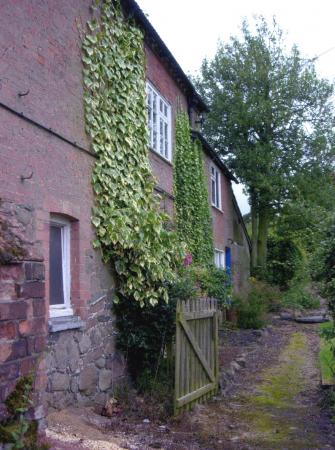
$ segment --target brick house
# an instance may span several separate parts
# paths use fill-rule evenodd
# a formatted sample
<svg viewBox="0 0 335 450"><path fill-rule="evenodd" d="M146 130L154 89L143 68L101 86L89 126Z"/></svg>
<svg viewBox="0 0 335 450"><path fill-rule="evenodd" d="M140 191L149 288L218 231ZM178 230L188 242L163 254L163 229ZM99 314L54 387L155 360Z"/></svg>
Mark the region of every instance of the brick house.
<svg viewBox="0 0 335 450"><path fill-rule="evenodd" d="M50 0L32 2L28 0L11 0L0 5L1 39L0 80L0 367L0 415L4 413L3 402L19 377L32 370L36 370L35 418L44 419L48 407L61 408L71 404L103 404L116 383L127 375L124 357L115 349L114 338L116 332L111 307L115 282L111 270L102 263L100 255L90 246L95 234L90 219L94 198L91 185L91 172L96 159L85 131L84 123L81 45L78 23L84 24L90 17L91 0ZM173 151L174 119L178 102L189 114L192 126L196 129L198 118L207 108L178 64L138 6L133 0L123 0L125 14L131 15L144 32L147 67L147 79L150 137L150 161L157 180L156 190L162 197L163 208L173 217ZM216 265L220 266L231 265L236 289L242 289L249 272L250 244L231 186L234 178L201 135L194 131L203 144L213 220ZM153 133L157 119L162 126Z"/></svg>

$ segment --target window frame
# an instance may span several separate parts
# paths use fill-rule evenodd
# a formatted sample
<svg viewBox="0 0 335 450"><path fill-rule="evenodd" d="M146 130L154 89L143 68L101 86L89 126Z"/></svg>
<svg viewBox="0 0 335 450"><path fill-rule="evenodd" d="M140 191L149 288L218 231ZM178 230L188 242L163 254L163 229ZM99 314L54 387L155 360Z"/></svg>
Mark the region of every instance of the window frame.
<svg viewBox="0 0 335 450"><path fill-rule="evenodd" d="M211 191L211 202L212 206L222 211L221 194L221 173L217 166L213 164L211 164L210 169ZM214 185L214 191L213 188L213 183ZM214 200L213 197L213 193L214 195Z"/></svg>
<svg viewBox="0 0 335 450"><path fill-rule="evenodd" d="M64 304L50 305L50 285L49 288L49 310L51 318L56 317L73 316L73 310L71 304L71 222L65 218L54 215L51 216L50 223L50 229L52 225L61 229L61 237L62 259L63 292ZM50 260L49 262L49 275L50 273Z"/></svg>
<svg viewBox="0 0 335 450"><path fill-rule="evenodd" d="M226 268L225 254L225 250L220 250L222 249L215 248L214 251L214 261L215 267L219 268L220 269L225 270ZM220 255L220 265L217 265L217 261L216 256L219 255ZM221 260L222 257L222 262Z"/></svg>
<svg viewBox="0 0 335 450"><path fill-rule="evenodd" d="M159 92L147 79L146 84L147 108L147 121L149 144L151 150L168 162L172 162L172 127L171 112L172 110L171 105ZM156 141L154 135L154 124L153 126L154 114L157 119L156 127ZM166 114L165 116L164 111L160 111L160 101L163 105L163 110L166 108ZM153 95L156 95L156 107L154 111ZM161 120L163 123L163 131L161 134ZM163 146L162 152L160 148L161 142ZM167 127L165 132L164 124ZM165 141L167 146L165 149Z"/></svg>

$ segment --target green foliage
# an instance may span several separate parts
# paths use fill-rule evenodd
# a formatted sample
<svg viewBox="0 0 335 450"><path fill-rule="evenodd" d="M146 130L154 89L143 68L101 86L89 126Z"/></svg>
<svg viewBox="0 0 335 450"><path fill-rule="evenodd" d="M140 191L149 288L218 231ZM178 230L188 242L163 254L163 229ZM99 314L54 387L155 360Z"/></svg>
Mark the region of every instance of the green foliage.
<svg viewBox="0 0 335 450"><path fill-rule="evenodd" d="M284 307L292 308L297 309L315 309L320 307L320 302L318 298L314 294L310 292L309 288L309 284L304 281L305 280L299 281L298 280L293 282L290 288L283 295L282 303Z"/></svg>
<svg viewBox="0 0 335 450"><path fill-rule="evenodd" d="M150 374L150 378L155 378L156 374L166 355L167 348L171 345L175 330L176 300L171 294L168 303L161 299L154 306L147 302L143 305L120 296L119 302L113 306L116 314L116 324L118 329L117 342L118 348L123 351L127 359L128 367L130 373L134 381L138 383L139 377L144 373Z"/></svg>
<svg viewBox="0 0 335 450"><path fill-rule="evenodd" d="M280 236L273 234L268 241L268 249L267 260L266 277L267 281L278 286L282 289L287 289L289 285L303 264L305 259L303 251L299 245L292 239L286 236Z"/></svg>
<svg viewBox="0 0 335 450"><path fill-rule="evenodd" d="M322 295L325 295L328 300L329 308L334 319L335 317L335 217L332 217L325 225L323 231L319 234L320 239L318 248L313 257L313 261L311 264L313 278L320 283Z"/></svg>
<svg viewBox="0 0 335 450"><path fill-rule="evenodd" d="M225 272L212 266L206 268L190 265L179 270L178 275L174 281L166 285L169 297L169 303L161 300L153 306L147 302L144 306L125 298L120 297L120 301L113 306L116 314L116 322L118 329L117 344L127 357L129 370L138 387L143 389L143 380L150 384L153 379L155 383L160 383L166 371L172 376L173 363L171 360L172 352L171 348L175 333L176 305L178 300L183 301L194 298L207 297L213 297L217 298L221 306L230 306L231 290L229 278Z"/></svg>
<svg viewBox="0 0 335 450"><path fill-rule="evenodd" d="M111 0L104 0L97 11L97 18L88 23L89 30L83 40L84 85L85 89L84 95L86 128L92 140L92 147L98 158L94 168L92 179L96 199L92 220L96 230L97 239L94 243L95 247L101 247L104 260L113 264L118 277L118 290L120 297L137 302L142 305L159 303L162 298L167 301L167 291L163 283L173 278L175 269L182 256L183 245L178 244L176 235L163 228L168 216L159 211L159 204L153 193L154 182L149 165L147 121L145 89L145 71L143 37L142 32L131 22L123 17L119 3Z"/></svg>
<svg viewBox="0 0 335 450"><path fill-rule="evenodd" d="M266 322L266 313L278 311L281 307L282 295L279 289L265 282L257 280L254 278L250 278L250 290L244 298L234 296L233 305L236 310L238 318L238 326L241 328L248 328L255 329L262 328Z"/></svg>
<svg viewBox="0 0 335 450"><path fill-rule="evenodd" d="M191 265L181 271L182 280L187 284L188 288L193 290L192 298L199 297L197 298L208 297L217 299L220 307L223 308L229 308L231 304L232 288L230 277L225 270L219 269L212 265L207 267L203 267Z"/></svg>
<svg viewBox="0 0 335 450"><path fill-rule="evenodd" d="M319 356L321 373L323 382L329 382L329 384L334 384L335 366L335 360L334 356L335 348L335 340L334 327L333 322L329 322L320 325L320 334L321 338Z"/></svg>
<svg viewBox="0 0 335 450"><path fill-rule="evenodd" d="M28 450L46 450L50 447L46 444L39 442L38 435L37 425L36 421L28 420L25 416L32 404L30 399L33 386L34 378L31 374L20 378L16 384L15 388L8 396L5 402L9 416L6 420L0 422L0 442L9 445L8 450L17 450L21 449Z"/></svg>
<svg viewBox="0 0 335 450"><path fill-rule="evenodd" d="M261 16L255 24L255 31L252 31L247 22L243 23L241 37L232 37L228 43L221 43L213 60L202 62L201 75L195 83L211 109L205 124L204 131L210 143L225 157L230 168L235 171L239 179L246 185L250 198L254 220L253 235L253 260L258 258L258 264L265 267L266 243L269 223L288 200L297 198L300 193L297 185L301 186L305 174L318 169L322 180L324 171L334 168L334 135L333 128L334 108L332 99L333 85L328 81L318 78L313 60L302 58L296 46L289 51L286 50L282 32L275 22L269 25ZM310 191L314 187L311 182Z"/></svg>
<svg viewBox="0 0 335 450"><path fill-rule="evenodd" d="M193 260L196 264L205 265L211 264L213 260L213 246L212 223L208 199L208 190L201 147L199 141L192 141L188 115L184 112L178 112L176 119L176 140L174 162L174 188L177 230L181 240L186 243L187 249L192 255Z"/></svg>

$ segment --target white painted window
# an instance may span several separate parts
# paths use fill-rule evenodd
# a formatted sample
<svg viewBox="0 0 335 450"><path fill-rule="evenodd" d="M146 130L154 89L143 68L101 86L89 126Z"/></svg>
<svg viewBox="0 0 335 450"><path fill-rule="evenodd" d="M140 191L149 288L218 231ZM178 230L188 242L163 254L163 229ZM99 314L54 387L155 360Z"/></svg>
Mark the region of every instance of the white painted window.
<svg viewBox="0 0 335 450"><path fill-rule="evenodd" d="M147 98L148 120L149 144L152 150L153 150L169 161L171 161L172 154L171 121L171 107L162 97L148 81L147 84Z"/></svg>
<svg viewBox="0 0 335 450"><path fill-rule="evenodd" d="M216 166L212 165L211 168L211 197L212 205L219 209L221 209L221 184L220 173Z"/></svg>
<svg viewBox="0 0 335 450"><path fill-rule="evenodd" d="M226 268L225 267L225 255L224 251L216 249L215 248L214 255L214 262L216 267L222 269Z"/></svg>
<svg viewBox="0 0 335 450"><path fill-rule="evenodd" d="M70 291L71 278L70 261L70 250L71 228L70 222L58 216L52 216L50 223L49 261L49 294L50 316L53 317L57 317L69 315L73 315L73 311L71 306Z"/></svg>

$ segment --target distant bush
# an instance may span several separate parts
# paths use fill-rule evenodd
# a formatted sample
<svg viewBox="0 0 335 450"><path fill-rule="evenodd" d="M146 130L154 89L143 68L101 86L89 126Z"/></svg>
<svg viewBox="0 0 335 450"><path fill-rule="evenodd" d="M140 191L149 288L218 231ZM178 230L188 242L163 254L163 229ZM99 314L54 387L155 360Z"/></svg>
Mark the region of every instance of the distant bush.
<svg viewBox="0 0 335 450"><path fill-rule="evenodd" d="M285 238L274 235L270 237L268 241L267 267L266 270L265 279L271 284L279 286L280 288L284 290L288 288L291 281L296 277L298 272L301 272L301 267L306 264L306 259L304 252L294 239L285 237Z"/></svg>
<svg viewBox="0 0 335 450"><path fill-rule="evenodd" d="M292 285L283 295L282 303L284 307L292 308L297 309L315 309L320 307L320 302L318 298L313 294L309 290L308 285L304 282L295 282L297 283L292 283Z"/></svg>
<svg viewBox="0 0 335 450"><path fill-rule="evenodd" d="M238 297L234 297L234 307L236 310L238 319L237 324L240 328L253 329L258 329L263 327L266 322L266 313L270 311L279 311L281 304L281 294L278 288L272 286L265 282L260 281L250 277L250 288L248 293L245 298Z"/></svg>

